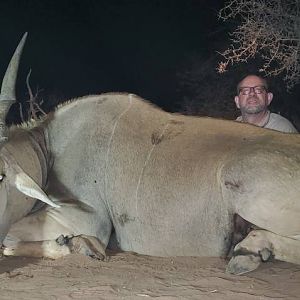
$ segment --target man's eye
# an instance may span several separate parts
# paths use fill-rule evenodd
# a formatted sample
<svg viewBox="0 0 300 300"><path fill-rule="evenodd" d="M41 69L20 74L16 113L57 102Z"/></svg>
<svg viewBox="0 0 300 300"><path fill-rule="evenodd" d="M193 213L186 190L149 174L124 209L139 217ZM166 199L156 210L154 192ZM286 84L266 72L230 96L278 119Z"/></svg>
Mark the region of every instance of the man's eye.
<svg viewBox="0 0 300 300"><path fill-rule="evenodd" d="M0 182L2 182L5 176L4 174L0 174Z"/></svg>
<svg viewBox="0 0 300 300"><path fill-rule="evenodd" d="M246 95L250 93L250 88L241 88L240 91L241 94Z"/></svg>
<svg viewBox="0 0 300 300"><path fill-rule="evenodd" d="M261 88L256 88L254 89L255 93L262 93L263 89Z"/></svg>

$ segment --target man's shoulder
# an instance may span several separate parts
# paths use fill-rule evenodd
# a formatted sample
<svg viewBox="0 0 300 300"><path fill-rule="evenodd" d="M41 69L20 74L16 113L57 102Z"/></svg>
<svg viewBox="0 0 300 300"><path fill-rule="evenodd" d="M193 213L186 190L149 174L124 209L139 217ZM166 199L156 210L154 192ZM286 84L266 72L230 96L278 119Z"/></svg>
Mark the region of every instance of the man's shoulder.
<svg viewBox="0 0 300 300"><path fill-rule="evenodd" d="M296 133L298 132L291 122L287 119L284 117L280 115L275 113L271 113L270 116L269 120L265 127L266 128L288 133Z"/></svg>

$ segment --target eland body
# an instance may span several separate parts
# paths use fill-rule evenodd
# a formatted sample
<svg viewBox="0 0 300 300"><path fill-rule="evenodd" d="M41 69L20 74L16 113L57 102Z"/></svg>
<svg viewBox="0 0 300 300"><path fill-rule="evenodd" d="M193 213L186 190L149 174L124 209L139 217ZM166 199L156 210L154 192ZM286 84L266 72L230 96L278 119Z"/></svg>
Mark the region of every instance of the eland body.
<svg viewBox="0 0 300 300"><path fill-rule="evenodd" d="M244 243L245 247L239 247L230 262L229 272L239 274L253 270L258 266L262 258L266 261L265 247L269 254L278 253L276 237L280 238L280 246L285 241L299 250L300 242L300 139L297 134L285 134L231 121L185 116L164 112L133 94L112 93L75 99L61 106L34 126L5 128L3 119L0 155L0 238L7 246L4 255L44 256L54 258L73 252L78 252L101 258L114 230L119 249L151 255L168 256L225 256L229 249L235 213L265 231L255 240L255 234ZM1 99L4 106L0 111L4 117L11 103L15 101L13 89L17 66L15 62L8 69L3 84ZM288 251L287 255L281 255L280 259L300 264L300 254L296 251ZM37 199L47 204L39 209L34 209ZM24 39L12 60L18 61Z"/></svg>

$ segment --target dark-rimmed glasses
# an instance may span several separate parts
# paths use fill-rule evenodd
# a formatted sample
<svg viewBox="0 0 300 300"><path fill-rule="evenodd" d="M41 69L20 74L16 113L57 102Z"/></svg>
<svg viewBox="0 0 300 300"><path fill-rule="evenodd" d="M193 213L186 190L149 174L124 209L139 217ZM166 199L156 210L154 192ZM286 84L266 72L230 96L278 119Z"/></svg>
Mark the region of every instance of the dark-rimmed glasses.
<svg viewBox="0 0 300 300"><path fill-rule="evenodd" d="M239 90L239 94L245 95L249 95L251 92L252 91L256 94L261 94L265 92L266 91L266 87L264 86L256 86L252 87L241 87Z"/></svg>

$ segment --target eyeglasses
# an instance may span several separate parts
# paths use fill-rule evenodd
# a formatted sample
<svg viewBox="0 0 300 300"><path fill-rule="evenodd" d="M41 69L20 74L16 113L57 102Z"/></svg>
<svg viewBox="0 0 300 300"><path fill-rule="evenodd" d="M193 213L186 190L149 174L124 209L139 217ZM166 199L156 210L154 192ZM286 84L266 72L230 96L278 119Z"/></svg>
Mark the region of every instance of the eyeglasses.
<svg viewBox="0 0 300 300"><path fill-rule="evenodd" d="M266 87L264 86L255 86L253 87L241 87L239 90L239 94L245 95L249 95L253 89L253 91L256 95L257 94L261 94L265 92L266 91Z"/></svg>

